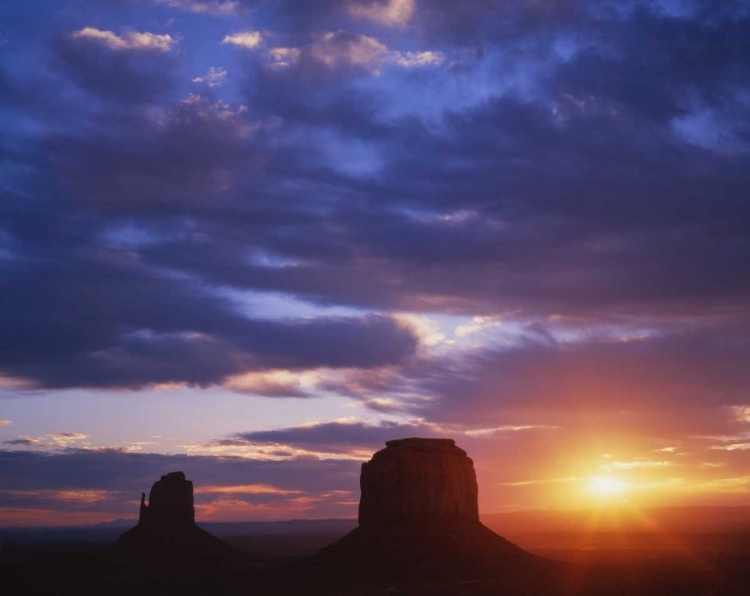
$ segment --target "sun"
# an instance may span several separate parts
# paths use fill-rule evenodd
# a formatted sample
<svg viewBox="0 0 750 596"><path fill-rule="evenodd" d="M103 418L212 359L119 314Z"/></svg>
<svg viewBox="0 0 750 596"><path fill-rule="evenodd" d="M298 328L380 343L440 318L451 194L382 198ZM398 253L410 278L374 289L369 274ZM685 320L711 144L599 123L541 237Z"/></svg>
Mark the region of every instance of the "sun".
<svg viewBox="0 0 750 596"><path fill-rule="evenodd" d="M589 490L596 495L602 497L613 497L621 494L627 489L627 485L620 479L610 476L596 476L590 478L588 486Z"/></svg>

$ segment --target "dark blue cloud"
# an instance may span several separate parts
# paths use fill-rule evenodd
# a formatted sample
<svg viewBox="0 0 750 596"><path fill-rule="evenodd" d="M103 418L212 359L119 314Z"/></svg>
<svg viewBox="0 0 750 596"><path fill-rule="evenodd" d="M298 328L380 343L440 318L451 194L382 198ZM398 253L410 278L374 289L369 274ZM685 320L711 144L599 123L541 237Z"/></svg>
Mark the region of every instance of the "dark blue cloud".
<svg viewBox="0 0 750 596"><path fill-rule="evenodd" d="M235 438L216 441L220 445L224 444L237 446L248 445L282 445L317 452L334 453L361 452L368 449L376 451L384 446L386 441L411 436L436 436L441 434L429 425L420 422L408 423L383 422L377 425L354 422L331 422L265 431L258 431L238 434Z"/></svg>
<svg viewBox="0 0 750 596"><path fill-rule="evenodd" d="M472 314L518 313L527 317L573 316L589 321L646 320L653 328L667 328L675 313L711 330L710 337L746 328L750 295L747 192L750 155L747 94L750 18L741 3L699 2L680 15L667 3L569 2L419 2L407 28L391 27L349 14L343 3L244 3L271 34L256 51L236 50L231 89L187 91L184 63L201 43L184 37L185 52L121 52L69 34L91 25L84 12L60 17L36 41L34 77L17 54L0 76L3 104L14 117L0 148L7 166L0 177L0 279L7 297L1 316L0 372L48 387L139 387L158 382L221 383L231 375L274 368L416 366L416 338L386 314L393 310ZM378 70L331 66L309 49L320 29L339 31L330 50L345 55L364 34L377 36L389 51L440 51L446 56L440 68L406 70L395 63ZM319 303L373 309L382 315L270 322L242 315L226 297L226 289L279 292ZM144 32L148 21L126 22L122 16L148 13L144 2L120 7L101 28L122 36L132 27ZM299 50L299 60L285 68L274 67L264 52L281 43ZM534 346L518 367L531 374L535 362L548 366L550 348ZM675 343L652 341L648 361L658 361ZM431 391L447 396L456 381L447 373ZM593 341L580 352L597 366L600 345ZM696 371L694 356L683 353L679 366ZM726 397L739 393L745 378L723 388ZM717 363L704 377L722 384ZM221 35L200 47L220 49ZM227 33L246 21L227 22ZM161 6L159 14L184 14Z"/></svg>
<svg viewBox="0 0 750 596"><path fill-rule="evenodd" d="M166 51L119 50L110 47L96 38L84 37L75 37L75 32L56 39L56 53L61 69L68 74L74 83L84 90L99 98L124 104L152 102L168 97L175 84L174 75L176 68L176 52ZM127 44L127 37L123 38L112 32L106 31L122 43ZM170 42L176 44L170 36Z"/></svg>
<svg viewBox="0 0 750 596"><path fill-rule="evenodd" d="M44 387L141 387L152 383L179 382L204 385L220 383L233 374L270 368L349 367L369 367L393 364L413 353L417 341L411 332L388 317L374 315L362 318L326 318L275 322L251 319L243 315L226 300L191 282L177 283L131 263L129 255L105 250L80 259L69 253L65 259L34 266L22 261L1 271L4 282L14 287L13 298L0 317L4 340L0 345L0 359L4 372Z"/></svg>
<svg viewBox="0 0 750 596"><path fill-rule="evenodd" d="M72 450L54 454L19 451L0 451L0 475L3 479L3 486L12 486L19 490L45 489L54 490L98 490L131 491L137 496L163 474L176 469L183 470L189 478L196 478L196 484L205 486L233 484L270 484L283 489L313 491L351 488L351 475L356 482L359 464L346 460L329 460L324 462L296 461L275 462L243 458L129 453L116 450Z"/></svg>

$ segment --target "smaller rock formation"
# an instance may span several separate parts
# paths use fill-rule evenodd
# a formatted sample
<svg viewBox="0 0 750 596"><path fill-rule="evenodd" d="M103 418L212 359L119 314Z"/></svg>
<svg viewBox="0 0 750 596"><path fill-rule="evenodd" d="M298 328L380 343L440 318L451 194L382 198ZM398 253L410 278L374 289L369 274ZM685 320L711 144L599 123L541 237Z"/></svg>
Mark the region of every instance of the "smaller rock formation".
<svg viewBox="0 0 750 596"><path fill-rule="evenodd" d="M147 506L145 502L145 493L142 493L139 520L139 525L153 529L170 529L189 528L195 526L195 517L192 481L186 480L184 472L173 472L163 476L160 480L154 483L149 494L149 501Z"/></svg>
<svg viewBox="0 0 750 596"><path fill-rule="evenodd" d="M196 525L192 482L187 480L183 472L172 472L161 477L150 489L147 504L145 492L141 494L139 520L138 525L123 533L113 548L113 554L126 565L126 576L132 579L167 580L171 582L189 582L197 578L223 581L222 578L244 573L247 563L245 556Z"/></svg>

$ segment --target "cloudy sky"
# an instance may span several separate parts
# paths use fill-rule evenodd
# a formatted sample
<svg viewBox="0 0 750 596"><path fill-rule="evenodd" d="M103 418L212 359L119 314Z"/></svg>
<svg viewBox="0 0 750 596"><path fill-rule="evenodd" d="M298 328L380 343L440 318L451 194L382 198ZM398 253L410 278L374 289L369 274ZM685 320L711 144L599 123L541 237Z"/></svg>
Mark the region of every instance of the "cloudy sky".
<svg viewBox="0 0 750 596"><path fill-rule="evenodd" d="M195 484L198 519L241 520L356 516L359 464L391 437L450 436L474 458L480 483L480 509L487 513L529 507L578 508L609 501L630 505L741 504L750 496L750 2L739 0L29 0L0 6L0 525L86 523L135 516L139 497L163 473L183 469Z"/></svg>

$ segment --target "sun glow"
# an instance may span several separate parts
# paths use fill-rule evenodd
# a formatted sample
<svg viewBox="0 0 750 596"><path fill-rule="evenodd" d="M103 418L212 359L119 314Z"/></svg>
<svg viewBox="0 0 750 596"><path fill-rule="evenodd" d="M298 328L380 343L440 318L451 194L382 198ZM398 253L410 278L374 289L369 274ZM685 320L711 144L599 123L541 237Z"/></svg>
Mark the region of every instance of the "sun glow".
<svg viewBox="0 0 750 596"><path fill-rule="evenodd" d="M591 492L600 497L613 497L621 494L627 489L627 485L620 479L610 476L596 476L589 479L588 487Z"/></svg>

